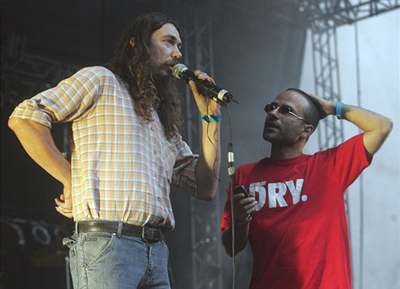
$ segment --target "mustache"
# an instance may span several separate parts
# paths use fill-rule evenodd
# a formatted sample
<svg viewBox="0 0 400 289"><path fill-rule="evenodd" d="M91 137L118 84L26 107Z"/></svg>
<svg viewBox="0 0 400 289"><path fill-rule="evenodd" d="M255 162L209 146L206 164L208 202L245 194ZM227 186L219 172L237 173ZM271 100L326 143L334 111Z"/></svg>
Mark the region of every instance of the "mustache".
<svg viewBox="0 0 400 289"><path fill-rule="evenodd" d="M177 60L172 60L174 61L169 61L165 63L165 65L171 67L169 68L173 69L171 68L180 62Z"/></svg>
<svg viewBox="0 0 400 289"><path fill-rule="evenodd" d="M266 127L277 128L279 127L279 124L276 122L278 121L267 119L266 119L264 123L265 128Z"/></svg>

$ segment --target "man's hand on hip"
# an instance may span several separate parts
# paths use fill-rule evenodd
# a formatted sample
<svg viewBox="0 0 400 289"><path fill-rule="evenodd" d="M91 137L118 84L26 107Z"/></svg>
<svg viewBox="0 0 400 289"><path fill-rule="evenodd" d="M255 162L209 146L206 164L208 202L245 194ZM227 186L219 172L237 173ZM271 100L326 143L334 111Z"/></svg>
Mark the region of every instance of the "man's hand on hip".
<svg viewBox="0 0 400 289"><path fill-rule="evenodd" d="M58 197L60 198L55 198L54 200L57 206L55 208L57 212L63 215L68 218L72 218L73 217L72 210L72 200L71 191L69 187L64 186L64 192Z"/></svg>

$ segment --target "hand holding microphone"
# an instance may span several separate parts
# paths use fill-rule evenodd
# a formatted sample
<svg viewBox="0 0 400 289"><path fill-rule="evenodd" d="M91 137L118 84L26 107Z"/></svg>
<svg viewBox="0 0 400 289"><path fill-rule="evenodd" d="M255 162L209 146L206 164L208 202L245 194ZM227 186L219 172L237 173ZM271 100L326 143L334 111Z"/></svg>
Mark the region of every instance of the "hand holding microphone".
<svg viewBox="0 0 400 289"><path fill-rule="evenodd" d="M200 92L209 98L221 105L225 105L232 101L238 103L233 99L233 95L226 90L218 87L211 81L207 79L202 79L198 78L194 72L188 69L186 65L179 63L171 67L172 75L178 79L183 79L188 82L192 80L200 90Z"/></svg>

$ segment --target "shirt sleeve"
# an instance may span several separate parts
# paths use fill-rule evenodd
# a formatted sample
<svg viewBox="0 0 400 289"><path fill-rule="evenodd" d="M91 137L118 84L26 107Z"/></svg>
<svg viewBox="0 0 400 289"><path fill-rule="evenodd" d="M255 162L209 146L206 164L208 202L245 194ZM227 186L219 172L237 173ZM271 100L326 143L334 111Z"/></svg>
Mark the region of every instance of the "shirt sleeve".
<svg viewBox="0 0 400 289"><path fill-rule="evenodd" d="M178 152L176 160L173 171L172 180L173 184L179 187L187 190L196 196L197 190L197 186L195 172L198 161L199 155L193 154L187 143L183 141L181 135L177 135L175 140L175 144Z"/></svg>
<svg viewBox="0 0 400 289"><path fill-rule="evenodd" d="M51 128L53 122L65 122L79 119L94 106L101 90L102 76L106 70L104 67L88 67L82 69L67 79L61 81L57 86L44 91L31 98L24 101L17 106L10 117L25 119L34 121Z"/></svg>
<svg viewBox="0 0 400 289"><path fill-rule="evenodd" d="M353 137L336 147L325 151L328 158L329 165L329 169L333 171L343 189L345 189L352 184L365 168L368 167L372 160L372 156L370 156L366 150L364 145L363 138L364 134L362 133Z"/></svg>
<svg viewBox="0 0 400 289"><path fill-rule="evenodd" d="M223 213L221 220L220 227L221 232L223 232L231 227L231 209L229 189L226 192L226 200Z"/></svg>

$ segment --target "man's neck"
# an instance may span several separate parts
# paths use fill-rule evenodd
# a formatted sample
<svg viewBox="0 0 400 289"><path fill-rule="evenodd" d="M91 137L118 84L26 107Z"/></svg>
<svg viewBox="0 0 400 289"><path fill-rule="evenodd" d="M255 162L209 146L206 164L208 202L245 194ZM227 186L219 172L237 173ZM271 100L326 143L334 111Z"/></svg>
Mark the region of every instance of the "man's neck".
<svg viewBox="0 0 400 289"><path fill-rule="evenodd" d="M271 159L276 160L281 160L290 159L294 158L303 154L303 150L304 146L302 145L292 145L276 144L272 144L271 151Z"/></svg>

